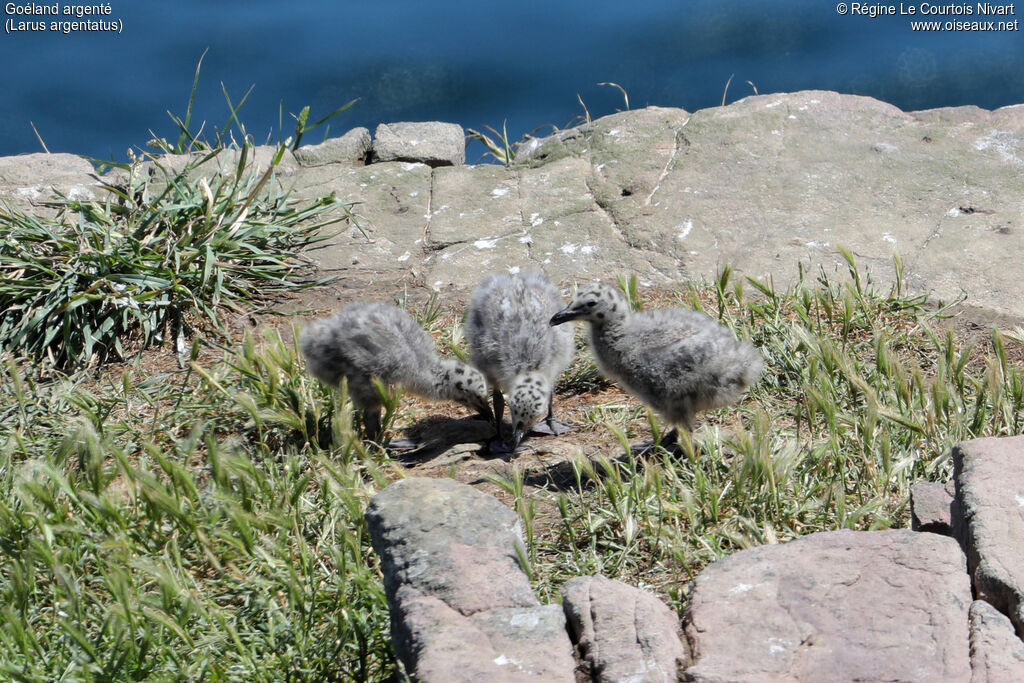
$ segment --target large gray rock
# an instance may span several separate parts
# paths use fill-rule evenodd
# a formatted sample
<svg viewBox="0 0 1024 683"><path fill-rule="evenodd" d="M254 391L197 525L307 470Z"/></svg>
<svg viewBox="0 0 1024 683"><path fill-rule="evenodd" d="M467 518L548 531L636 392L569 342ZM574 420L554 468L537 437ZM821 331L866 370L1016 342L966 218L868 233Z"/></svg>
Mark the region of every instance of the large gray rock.
<svg viewBox="0 0 1024 683"><path fill-rule="evenodd" d="M347 132L342 136L328 139L318 144L302 146L294 151L294 156L298 163L305 167L313 167L336 163L345 163L352 164L364 162L371 149L371 137L368 128L358 127Z"/></svg>
<svg viewBox="0 0 1024 683"><path fill-rule="evenodd" d="M408 478L390 485L374 497L366 513L375 550L382 558L385 588L390 596L401 586L409 586L442 600L463 615L500 607L530 607L539 605L528 579L519 564L519 556L525 556L520 520L517 515L494 498L471 487L448 479Z"/></svg>
<svg viewBox="0 0 1024 683"><path fill-rule="evenodd" d="M407 161L424 163L432 167L462 165L465 161L465 133L459 124L436 122L399 122L387 124L379 124L375 131L372 151L374 160L383 162L392 161Z"/></svg>
<svg viewBox="0 0 1024 683"><path fill-rule="evenodd" d="M326 275L341 275L344 283L357 284L361 288L375 285L397 292L402 290L400 285L384 285L385 281L415 281L423 275L422 264L424 229L431 196L431 169L424 164L392 162L363 166L336 164L301 169L302 183L296 183L295 197L310 200L333 193L342 201L352 206L355 222L327 228L333 235L327 247L307 253ZM330 306L337 307L336 299Z"/></svg>
<svg viewBox="0 0 1024 683"><path fill-rule="evenodd" d="M971 595L963 554L953 538L904 530L857 532L845 530L810 535L783 545L770 545L742 551L708 566L697 578L686 617L686 633L696 663L686 671L686 680L698 682L751 681L966 681L970 676L967 621Z"/></svg>
<svg viewBox="0 0 1024 683"><path fill-rule="evenodd" d="M366 513L375 550L381 557L385 588L391 613L393 646L406 667L421 681L507 681L530 680L572 681L575 664L562 613L556 606L540 606L519 561L525 555L519 518L499 501L471 487L446 479L410 478L392 484L374 497Z"/></svg>
<svg viewBox="0 0 1024 683"><path fill-rule="evenodd" d="M1024 192L1024 107L1009 107L990 112L971 107L909 113L870 98L811 91L758 96L696 112L654 107L618 113L528 144L513 165L454 173L450 168L433 170L420 226L427 240L415 245L390 237L384 221L381 234L410 255L392 269L414 274L416 282L438 288L473 286L482 271L537 268L562 283L635 272L641 281L664 285L695 278L713 278L722 265L731 264L741 275L768 277L782 290L795 279L801 262L807 272L847 273L838 246L849 249L883 290L895 282L894 252L903 260L903 283L911 291L951 301L967 290L967 305L1024 319L1024 300L1017 296L1017 254L1024 250L1017 200ZM344 240L321 251L324 261L351 264L355 244ZM338 173L324 186L344 195L359 194L350 177ZM353 277L391 270L372 259L351 270ZM394 125L380 129L374 147L385 150ZM380 158L411 158L405 153L387 153Z"/></svg>
<svg viewBox="0 0 1024 683"><path fill-rule="evenodd" d="M293 177L298 166L290 149L279 150L276 145L247 146L244 151L239 148L225 148L217 151L203 150L179 154L157 154L142 163L142 170L148 174L150 179L150 193L155 196L170 180L187 171L186 177L193 183L203 179L209 180L218 176L230 179L240 174L241 179L251 181L254 185L273 166L278 190L284 190L281 180ZM280 150L281 155L275 167L274 160Z"/></svg>
<svg viewBox="0 0 1024 683"><path fill-rule="evenodd" d="M34 206L57 199L58 194L73 200L90 200L102 195L93 167L87 160L73 154L50 154L39 153L5 157L0 157L0 200L25 207Z"/></svg>
<svg viewBox="0 0 1024 683"><path fill-rule="evenodd" d="M573 635L590 667L592 680L604 683L628 681L634 683L674 683L687 662L688 654L680 637L681 627L677 615L655 596L632 586L600 576L572 578L562 589L563 606Z"/></svg>
<svg viewBox="0 0 1024 683"><path fill-rule="evenodd" d="M1013 626L1009 619L985 601L979 600L971 604L969 615L970 619L970 647L972 672L971 683L1013 683L1024 681L1024 642L1015 634Z"/></svg>
<svg viewBox="0 0 1024 683"><path fill-rule="evenodd" d="M962 518L955 526L966 551L976 596L990 603L1010 618L1019 634L1024 634L1024 517L1024 436L976 439L958 444L953 449L954 470Z"/></svg>

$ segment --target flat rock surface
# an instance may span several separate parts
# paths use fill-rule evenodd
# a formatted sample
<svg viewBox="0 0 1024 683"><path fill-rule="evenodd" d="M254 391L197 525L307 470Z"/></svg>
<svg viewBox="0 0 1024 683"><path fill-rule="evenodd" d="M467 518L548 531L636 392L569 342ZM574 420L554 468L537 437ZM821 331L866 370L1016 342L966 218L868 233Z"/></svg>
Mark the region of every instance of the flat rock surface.
<svg viewBox="0 0 1024 683"><path fill-rule="evenodd" d="M958 495L962 508L962 523L955 524L967 553L968 564L977 597L989 602L1012 619L1018 634L1024 633L1024 505L1024 436L976 439L958 444L953 450L953 456Z"/></svg>
<svg viewBox="0 0 1024 683"><path fill-rule="evenodd" d="M425 683L455 683L545 681L573 683L575 663L565 627L565 619L558 604L525 608L501 608L479 612L471 616L461 614L437 598L402 589L401 620L393 630L395 647L410 671L415 672L415 680Z"/></svg>
<svg viewBox="0 0 1024 683"><path fill-rule="evenodd" d="M769 545L739 552L707 567L696 580L686 619L686 633L696 663L686 671L686 680L698 682L751 681L964 681L970 678L967 618L972 597L962 551L952 538L903 530L857 532L845 530L809 535L783 545Z"/></svg>
<svg viewBox="0 0 1024 683"><path fill-rule="evenodd" d="M1024 188L1024 105L991 111L968 107L908 113L874 99L819 91L749 97L727 106L697 111L653 107L611 115L531 143L512 166L469 166L428 170L426 180L414 174L387 185L398 201L376 201L381 185L360 187L361 180L340 173L317 187L367 202L358 208L374 229L377 257L352 267L366 241L353 234L343 236L319 254L324 267L341 267L348 275L379 280L410 274L416 283L439 289L472 287L486 271L538 267L556 282L581 281L635 271L644 282L668 284L691 278L713 278L723 264L783 288L798 274L798 261L809 271L847 272L838 247L847 248L884 288L895 282L892 256L898 253L904 265L903 282L910 290L950 302L966 291L967 305L1024 319L1024 300L1017 296L1016 254L1024 250L1024 228L1018 203ZM417 225L421 242L400 237L407 222Z"/></svg>
<svg viewBox="0 0 1024 683"><path fill-rule="evenodd" d="M275 181L301 198L331 194L355 203L360 227L340 230L315 256L324 270L342 276L324 296L342 296L354 286L469 288L489 271L537 268L561 284L636 272L642 281L668 286L688 279L713 279L724 264L783 289L798 275L798 263L809 273L847 271L839 246L872 269L875 284L886 289L895 282L894 253L903 262L903 285L947 302L966 295L966 307L1024 321L1024 298L1018 297L1019 255L1024 249L1024 223L1018 202L1024 191L1024 104L992 111L962 107L907 113L875 99L820 90L748 97L726 106L697 111L652 107L610 115L526 144L512 166L462 166L463 132L454 124L381 124L372 143L379 158L396 160L364 167L330 155L354 141L361 150L366 136L362 130L299 153L297 159L322 165L303 167L289 151ZM88 162L71 156L38 154L0 159L0 198L37 206L60 192L95 192Z"/></svg>
<svg viewBox="0 0 1024 683"><path fill-rule="evenodd" d="M385 587L389 594L394 594L400 586L408 586L441 599L449 606L466 615L498 607L530 607L538 605L528 579L520 567L517 548L523 551L521 523L517 515L497 500L473 488L448 479L408 478L390 485L374 497L366 513L376 551L382 557Z"/></svg>

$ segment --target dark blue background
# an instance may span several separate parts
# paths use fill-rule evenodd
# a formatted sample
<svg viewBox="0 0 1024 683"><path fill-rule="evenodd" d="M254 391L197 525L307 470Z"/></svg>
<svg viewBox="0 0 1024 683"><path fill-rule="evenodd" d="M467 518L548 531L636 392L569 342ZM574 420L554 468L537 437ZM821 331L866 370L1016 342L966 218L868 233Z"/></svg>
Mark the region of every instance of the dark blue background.
<svg viewBox="0 0 1024 683"><path fill-rule="evenodd" d="M237 102L251 85L256 86L240 116L257 141L278 140L283 106L285 136L295 127L290 115L311 104L314 120L358 96L356 106L332 121L332 136L355 126L402 120L445 120L476 128L506 124L513 140L547 123L564 127L582 112L577 93L595 118L624 107L620 92L596 83L611 80L627 89L632 108L653 104L694 110L718 104L731 74L728 102L753 93L751 83L762 93L818 88L873 96L909 110L969 103L989 108L1024 102L1024 33L913 33L907 17L839 16L831 0L736 0L481 2L385 0L378 2L191 0L180 1L114 0L112 17L124 21L123 34L0 34L0 155L42 151L29 122L34 122L49 149L124 160L127 147L144 145L150 130L173 141L177 134L166 112L184 115L196 63L205 49L194 128L205 118L209 133L229 116L220 83ZM476 161L483 148L473 148L468 161ZM321 130L309 134L309 143L322 139Z"/></svg>

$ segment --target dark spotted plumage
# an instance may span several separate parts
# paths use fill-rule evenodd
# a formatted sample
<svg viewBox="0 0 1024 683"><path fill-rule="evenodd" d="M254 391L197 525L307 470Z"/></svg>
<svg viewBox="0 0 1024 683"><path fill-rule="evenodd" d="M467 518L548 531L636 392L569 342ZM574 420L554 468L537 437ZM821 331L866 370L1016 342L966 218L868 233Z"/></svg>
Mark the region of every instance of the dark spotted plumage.
<svg viewBox="0 0 1024 683"><path fill-rule="evenodd" d="M595 284L582 287L568 306L551 318L550 325L578 319L591 322L590 343L601 372L650 406L674 426L681 425L692 431L695 415L699 412L729 404L737 400L745 389L757 381L763 369L761 353L749 344L736 339L732 332L704 314L683 309L667 309L633 312L621 291L608 285Z"/></svg>
<svg viewBox="0 0 1024 683"><path fill-rule="evenodd" d="M331 386L337 386L347 377L349 394L356 406L363 411L368 438L375 440L380 436L381 400L373 381L376 377L386 384L426 398L455 400L490 417L486 380L479 371L459 361L440 357L430 336L405 312L392 305L360 302L351 304L332 317L311 323L302 332L300 345L311 374Z"/></svg>
<svg viewBox="0 0 1024 683"><path fill-rule="evenodd" d="M531 429L557 433L566 432L566 427L553 418L551 408L553 386L558 376L570 362L574 351L572 326L552 329L548 323L550 316L562 307L563 302L557 288L538 272L518 275L496 274L485 278L475 289L467 316L466 333L473 364L482 371L492 385L495 417L499 432L496 450L513 450ZM503 438L502 415L507 397L513 430L511 441Z"/></svg>

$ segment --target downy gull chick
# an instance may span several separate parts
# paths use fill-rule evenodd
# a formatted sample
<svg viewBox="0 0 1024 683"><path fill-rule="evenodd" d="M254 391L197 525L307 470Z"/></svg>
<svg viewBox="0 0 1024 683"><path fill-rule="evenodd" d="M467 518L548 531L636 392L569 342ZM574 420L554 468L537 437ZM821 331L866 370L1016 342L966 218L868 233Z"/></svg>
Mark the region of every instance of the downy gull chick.
<svg viewBox="0 0 1024 683"><path fill-rule="evenodd" d="M528 272L519 275L493 274L479 283L472 297L466 323L466 334L473 364L483 372L492 386L494 411L498 432L497 440L491 444L491 451L513 452L524 436L532 430L539 433L562 434L570 428L554 419L552 412L552 393L556 379L571 361L574 352L573 325L553 329L548 323L551 315L564 305L558 289L539 273ZM505 439L502 419L506 394L512 425L511 439Z"/></svg>
<svg viewBox="0 0 1024 683"><path fill-rule="evenodd" d="M362 411L368 439L375 441L380 438L382 401L373 380L378 377L386 386L395 386L424 398L453 400L473 409L490 419L486 380L478 370L458 360L442 358L437 352L433 341L424 329L404 311L393 305L378 303L357 302L347 306L332 317L311 323L302 332L300 345L311 374L330 386L339 386L343 378L347 378L349 394L357 408Z"/></svg>
<svg viewBox="0 0 1024 683"><path fill-rule="evenodd" d="M745 389L757 381L763 369L761 353L748 343L738 340L731 331L702 313L680 309L666 309L632 312L629 303L621 291L609 285L597 283L580 288L573 301L549 320L552 326L579 319L590 322L590 345L600 370L607 377L619 383L625 390L650 406L673 426L663 440L663 445L671 445L677 437L676 425L682 425L692 433L695 415L699 412L727 405L737 400Z"/></svg>

